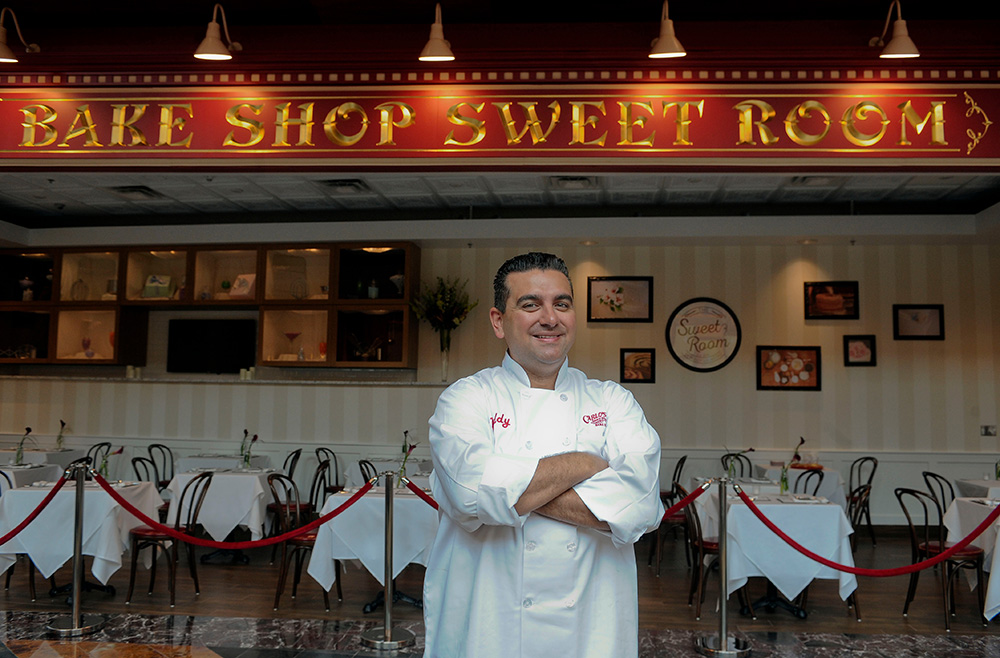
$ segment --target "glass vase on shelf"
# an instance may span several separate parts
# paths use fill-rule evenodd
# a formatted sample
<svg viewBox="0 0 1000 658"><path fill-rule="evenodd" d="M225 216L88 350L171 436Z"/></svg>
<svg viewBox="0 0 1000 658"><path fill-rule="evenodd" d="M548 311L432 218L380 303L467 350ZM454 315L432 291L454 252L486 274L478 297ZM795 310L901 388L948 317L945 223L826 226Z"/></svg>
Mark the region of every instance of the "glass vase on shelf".
<svg viewBox="0 0 1000 658"><path fill-rule="evenodd" d="M788 470L788 464L783 464L781 469L780 480L780 493L783 494L787 493L789 489Z"/></svg>

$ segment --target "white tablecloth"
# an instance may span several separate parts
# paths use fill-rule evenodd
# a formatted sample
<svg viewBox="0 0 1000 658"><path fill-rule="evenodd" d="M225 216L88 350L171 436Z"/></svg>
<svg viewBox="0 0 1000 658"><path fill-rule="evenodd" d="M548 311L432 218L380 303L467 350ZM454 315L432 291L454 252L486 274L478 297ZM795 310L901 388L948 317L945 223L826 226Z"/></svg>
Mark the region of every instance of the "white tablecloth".
<svg viewBox="0 0 1000 658"><path fill-rule="evenodd" d="M962 497L996 498L1000 499L1000 481L991 479L985 480L955 480L958 495Z"/></svg>
<svg viewBox="0 0 1000 658"><path fill-rule="evenodd" d="M214 540L222 541L239 525L249 529L253 540L261 539L266 531L265 524L267 520L266 505L273 500L266 479L275 470L268 469L252 469L252 472L242 471L228 471L216 472L199 513L198 522ZM177 474L167 487L172 500L178 501L185 485L199 473L187 471ZM167 523L174 524L177 512L177 505L172 504L169 509Z"/></svg>
<svg viewBox="0 0 1000 658"><path fill-rule="evenodd" d="M705 537L717 537L719 533L719 527L718 520L719 516L718 483L713 483L704 493L695 499L694 503L702 525L702 532ZM780 483L763 478L736 478L736 481L749 496L764 495L776 495L780 493ZM689 493L703 482L704 478L694 478ZM731 497L736 494L730 486L728 492Z"/></svg>
<svg viewBox="0 0 1000 658"><path fill-rule="evenodd" d="M179 473L201 468L239 468L244 466L243 458L237 454L230 455L212 454L200 454L177 458L174 470ZM257 455L251 454L250 468L270 468L270 458L265 455Z"/></svg>
<svg viewBox="0 0 1000 658"><path fill-rule="evenodd" d="M13 564L17 553L27 553L44 577L48 577L72 558L75 509L75 483L67 482L45 510L17 536L0 548L0 574ZM129 548L129 530L143 524L123 509L103 490L94 483L88 483L85 490L84 511L83 553L94 557L91 572L101 583L105 583L122 566L121 554ZM51 487L26 487L13 489L0 496L0 535L7 534L36 508L50 491ZM162 501L153 483L143 482L127 486L116 485L122 496L145 514L155 519L158 507Z"/></svg>
<svg viewBox="0 0 1000 658"><path fill-rule="evenodd" d="M823 467L824 478L816 495L824 498L846 510L847 506L847 500L845 492L845 484L842 476L839 471ZM764 477L774 480L780 480L781 467L761 464L754 464L754 470L756 477ZM789 489L794 490L796 480L806 469L788 468Z"/></svg>
<svg viewBox="0 0 1000 658"><path fill-rule="evenodd" d="M53 482L60 478L65 469L57 464L27 464L22 466L0 465L0 470L10 478L14 487L23 487L39 481ZM0 476L0 492L7 490L7 482Z"/></svg>
<svg viewBox="0 0 1000 658"><path fill-rule="evenodd" d="M948 533L948 543L955 543L970 534L988 515L993 509L992 502L979 498L956 497L944 515L944 523ZM996 522L970 544L984 549L984 570L993 573L1000 573L1000 553L995 548L1000 527L1000 522ZM984 616L990 620L1000 612L1000 578L991 577L988 581L984 607ZM970 581L974 586L974 580Z"/></svg>
<svg viewBox="0 0 1000 658"><path fill-rule="evenodd" d="M383 586L385 558L385 495L383 487L376 487L341 514L320 527L307 572L328 592L337 578L333 560L358 559ZM438 527L438 511L407 490L395 489L393 501L393 575L394 579L410 562L425 565ZM343 492L329 497L322 510L324 515L337 508L350 498L350 494Z"/></svg>
<svg viewBox="0 0 1000 658"><path fill-rule="evenodd" d="M727 515L728 553L728 595L745 585L748 578L760 576L768 578L786 598L793 599L815 578L839 580L839 594L844 601L858 586L854 575L821 565L789 546L762 523L744 503L740 502L730 507ZM851 526L842 508L832 503L785 503L778 500L789 500L790 496L761 496L754 501L767 518L799 544L823 557L843 565L855 566L850 544Z"/></svg>
<svg viewBox="0 0 1000 658"><path fill-rule="evenodd" d="M25 463L54 464L64 467L70 463L86 456L86 451L77 449L50 450L42 449L30 449L26 448L23 452L23 460ZM14 448L0 450L0 464L14 463L16 452Z"/></svg>

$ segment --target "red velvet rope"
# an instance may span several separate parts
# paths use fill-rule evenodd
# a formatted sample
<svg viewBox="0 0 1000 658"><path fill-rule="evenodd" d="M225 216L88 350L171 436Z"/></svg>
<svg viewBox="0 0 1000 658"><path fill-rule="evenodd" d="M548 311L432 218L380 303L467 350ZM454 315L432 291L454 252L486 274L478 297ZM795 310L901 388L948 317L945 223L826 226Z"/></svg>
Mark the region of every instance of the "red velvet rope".
<svg viewBox="0 0 1000 658"><path fill-rule="evenodd" d="M847 566L831 561L816 554L797 543L770 521L752 501L742 489L737 488L737 493L753 512L768 528L796 550L815 561L833 569L857 575L876 577L887 577L907 574L920 570L926 569L948 559L953 555L964 548L989 527L990 527L1000 514L1000 506L994 509L971 534L936 556L910 565L888 569L870 569Z"/></svg>
<svg viewBox="0 0 1000 658"><path fill-rule="evenodd" d="M666 520L670 516L679 511L692 502L706 491L712 481L711 480L702 484L677 503L665 511L662 520Z"/></svg>
<svg viewBox="0 0 1000 658"><path fill-rule="evenodd" d="M415 494L435 510L439 509L438 503L430 496L407 478L404 475L401 479L408 489Z"/></svg>
<svg viewBox="0 0 1000 658"><path fill-rule="evenodd" d="M344 503L327 514L301 527L284 534L259 540L236 542L222 542L194 537L176 530L151 519L125 499L98 474L94 474L94 478L105 491L120 505L131 514L153 529L166 534L177 540L186 542L199 546L221 549L238 550L264 546L280 543L292 538L308 533L337 516L351 506L371 489L373 485L369 482L361 488Z"/></svg>
<svg viewBox="0 0 1000 658"><path fill-rule="evenodd" d="M43 509L49 504L56 494L67 481L64 475L55 484L52 489L35 510L32 511L19 525L2 537L0 537L0 546L4 545L17 535L40 514Z"/></svg>

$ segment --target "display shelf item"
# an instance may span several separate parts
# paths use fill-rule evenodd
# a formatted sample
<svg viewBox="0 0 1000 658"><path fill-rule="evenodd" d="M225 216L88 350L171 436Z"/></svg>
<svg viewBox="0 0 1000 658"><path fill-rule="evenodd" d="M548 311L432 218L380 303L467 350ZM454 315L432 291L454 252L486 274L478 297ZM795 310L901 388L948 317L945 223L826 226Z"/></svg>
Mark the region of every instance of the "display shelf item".
<svg viewBox="0 0 1000 658"><path fill-rule="evenodd" d="M59 300L63 302L115 302L118 298L119 266L120 256L119 252L92 252L80 253L70 252L62 255L60 277Z"/></svg>

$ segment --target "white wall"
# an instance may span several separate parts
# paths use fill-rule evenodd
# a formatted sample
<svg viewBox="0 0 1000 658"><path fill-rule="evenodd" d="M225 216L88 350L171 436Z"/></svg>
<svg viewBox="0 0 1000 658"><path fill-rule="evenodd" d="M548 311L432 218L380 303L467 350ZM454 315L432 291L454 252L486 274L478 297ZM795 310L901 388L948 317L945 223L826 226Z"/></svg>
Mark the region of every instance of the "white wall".
<svg viewBox="0 0 1000 658"><path fill-rule="evenodd" d="M808 439L805 448L833 466L844 466L857 455L873 454L881 460L874 502L877 521L898 520L891 487L920 484L919 471L929 467L951 476L982 476L1000 456L997 437L979 437L979 425L997 425L1000 390L1000 246L983 244L840 246L729 246L569 247L530 243L493 248L423 248L422 277L455 276L469 280L470 294L481 303L453 336L449 380L499 362L503 349L488 327L492 275L505 258L528 249L558 252L570 266L579 304L579 332L570 363L597 378L618 379L619 347L656 348L656 383L629 385L662 438L667 479L679 454L690 454L687 474L714 474L719 453L752 446L764 456L787 459L801 435ZM42 437L55 435L60 417L68 422L72 443L106 438L132 447L159 440L176 446L180 452L197 452L220 441L235 448L244 428L261 435L263 450L279 461L290 448L326 444L347 455L394 455L404 429L425 443L426 422L442 389L437 336L422 324L416 383L246 382L172 382L24 377L0 378L0 442L12 442L30 425ZM696 296L716 297L734 309L743 327L743 346L731 365L713 373L694 373L672 362L663 337L666 320L679 303ZM585 323L586 278L601 275L650 275L654 277L654 322L649 324ZM756 391L755 386L755 344L820 345L823 359L822 392ZM851 321L803 321L803 281L857 280L860 288L860 319ZM892 341L892 303L944 303L946 341ZM875 333L878 364L876 368L844 368L842 335Z"/></svg>

